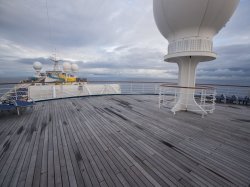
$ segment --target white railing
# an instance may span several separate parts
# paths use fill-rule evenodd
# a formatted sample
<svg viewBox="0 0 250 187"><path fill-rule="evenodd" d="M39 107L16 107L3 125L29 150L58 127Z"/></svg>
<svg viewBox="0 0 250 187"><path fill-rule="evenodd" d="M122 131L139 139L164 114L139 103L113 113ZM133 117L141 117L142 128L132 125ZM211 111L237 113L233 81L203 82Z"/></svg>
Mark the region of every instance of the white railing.
<svg viewBox="0 0 250 187"><path fill-rule="evenodd" d="M29 95L28 97L28 88L23 85L16 85L12 88L6 88L4 87L0 88L0 96L1 100L17 100L28 99Z"/></svg>
<svg viewBox="0 0 250 187"><path fill-rule="evenodd" d="M217 93L218 95L222 95L232 97L230 96L234 95L239 97L250 96L250 88L244 87L237 87L237 89L232 89L232 87L227 86L229 87L223 86L225 87L217 86L216 87Z"/></svg>
<svg viewBox="0 0 250 187"><path fill-rule="evenodd" d="M32 83L11 85L5 84L0 84L0 96L1 100L14 100L20 98L15 96L22 95L20 89L24 88L28 88L23 96L27 96L35 101L62 98L84 96L98 95L119 94L124 94L122 95L131 94L135 95L152 94L159 94L159 87L162 82L148 82L114 81L91 81L93 82L84 83L82 82L70 84L41 83ZM13 86L11 89L9 86ZM9 87L4 87L8 85Z"/></svg>
<svg viewBox="0 0 250 187"><path fill-rule="evenodd" d="M75 97L81 96L102 95L121 94L125 95L126 94L140 95L147 94L158 94L159 83L150 83L128 82L94 82L86 84L78 83L80 84L63 84L59 85L51 84L47 84L43 85L39 84L33 85L29 87L29 97L33 99L34 100L44 100L60 98Z"/></svg>
<svg viewBox="0 0 250 187"><path fill-rule="evenodd" d="M167 82L153 82L131 81L91 81L87 83L79 82L81 83L68 84L40 83L24 83L20 84L6 83L0 83L0 100L13 99L17 99L23 97L29 97L35 100L45 100L59 98L71 97L82 96L97 95L118 94L131 94L135 95L152 94L159 94L160 90L162 93L163 91L160 86ZM236 95L236 97L244 97L250 94L250 86L220 85L208 85L215 87L217 91L217 96L220 96L222 94L226 97L232 97L232 95ZM178 96L178 90L171 90L169 89L164 91L163 95L174 95ZM20 88L29 88L25 92L20 90ZM195 96L201 95L197 90ZM94 89L95 85L99 85L98 89ZM209 94L205 97L208 99ZM31 93L37 93L34 95ZM224 101L226 102L226 98Z"/></svg>
<svg viewBox="0 0 250 187"><path fill-rule="evenodd" d="M179 105L185 105L185 106L189 111L201 113L203 115L207 113L211 113L215 110L216 90L212 87L198 86L200 87L182 87L180 86L164 84L160 86L159 95L159 108L163 107L168 108L172 110L178 102ZM174 109L173 112L175 113ZM182 97L182 99L179 98Z"/></svg>
<svg viewBox="0 0 250 187"><path fill-rule="evenodd" d="M57 85L53 84L41 85L34 85L29 87L29 97L36 101L39 100L44 100L55 99L73 97L85 96L96 95L118 94L120 94L121 93L119 85L115 84L88 84L80 83L78 84L63 84Z"/></svg>

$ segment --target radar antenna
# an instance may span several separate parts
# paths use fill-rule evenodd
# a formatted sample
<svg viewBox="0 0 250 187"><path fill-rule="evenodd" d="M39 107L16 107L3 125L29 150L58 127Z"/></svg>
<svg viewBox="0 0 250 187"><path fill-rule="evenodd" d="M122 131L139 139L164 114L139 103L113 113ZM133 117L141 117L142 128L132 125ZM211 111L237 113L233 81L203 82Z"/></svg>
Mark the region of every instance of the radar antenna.
<svg viewBox="0 0 250 187"><path fill-rule="evenodd" d="M58 60L56 54L57 53L53 54L54 55L50 57L50 59L53 63L54 61L54 66L53 71L60 71L59 61L60 62L63 60Z"/></svg>

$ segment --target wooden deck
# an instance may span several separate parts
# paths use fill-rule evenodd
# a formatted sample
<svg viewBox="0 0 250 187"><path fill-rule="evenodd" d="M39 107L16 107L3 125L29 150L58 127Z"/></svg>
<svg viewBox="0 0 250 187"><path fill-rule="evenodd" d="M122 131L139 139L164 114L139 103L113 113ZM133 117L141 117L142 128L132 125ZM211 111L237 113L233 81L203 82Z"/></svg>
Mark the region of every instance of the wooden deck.
<svg viewBox="0 0 250 187"><path fill-rule="evenodd" d="M16 186L20 187L39 186L151 186L250 186L250 108L242 106L222 104L217 106L215 114L209 115L202 119L200 115L185 112L181 112L174 116L165 108L158 110L157 96L102 96L49 101L38 103L32 111L27 111L20 116L12 114L0 116L0 186Z"/></svg>

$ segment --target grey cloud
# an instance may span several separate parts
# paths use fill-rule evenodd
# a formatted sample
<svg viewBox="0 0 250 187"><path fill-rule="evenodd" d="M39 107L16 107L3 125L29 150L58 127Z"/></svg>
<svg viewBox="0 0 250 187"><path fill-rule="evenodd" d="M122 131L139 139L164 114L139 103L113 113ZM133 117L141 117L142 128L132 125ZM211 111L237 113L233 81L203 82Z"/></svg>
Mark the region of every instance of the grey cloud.
<svg viewBox="0 0 250 187"><path fill-rule="evenodd" d="M52 64L49 58L55 47L61 53L62 59L78 63L81 69L81 73L85 73L91 76L110 76L118 74L121 76L149 76L150 70L152 70L152 77L155 76L177 78L178 66L175 64L163 62L163 58L167 53L167 42L158 31L154 22L152 10L152 0L133 0L128 1L114 0L95 0L69 1L65 0L57 1L48 1L49 19L49 23L46 13L46 1L40 1L26 0L24 1L1 1L0 6L0 59L1 69L0 74L4 76L12 72L12 74L32 74L32 65L34 61L39 61L48 67ZM215 52L218 53L218 58L212 62L200 63L197 70L197 77L203 79L215 79L224 78L229 80L236 79L249 80L250 70L250 25L248 24L250 17L249 11L250 5L249 0L241 0L239 7L232 19L215 39Z"/></svg>
<svg viewBox="0 0 250 187"><path fill-rule="evenodd" d="M45 65L51 65L52 63L52 61L48 58L41 57L37 58L30 58L18 59L17 62L18 63L29 65L31 65L36 61L38 61Z"/></svg>
<svg viewBox="0 0 250 187"><path fill-rule="evenodd" d="M71 61L78 64L80 68L84 69L93 68L99 68L120 69L124 68L131 69L137 69L141 68L146 69L163 69L166 67L166 63L158 59L163 56L163 54L155 49L147 49L133 48L129 53L123 54L118 58L115 58L116 54L109 54L110 57L106 60L94 61ZM37 58L28 58L18 59L17 62L19 63L31 65L36 61L38 61L42 63L42 64L51 65L52 63L50 59L48 58L41 57ZM62 58L62 63L63 61L67 61L71 62L68 60L63 60Z"/></svg>
<svg viewBox="0 0 250 187"><path fill-rule="evenodd" d="M108 43L112 43L121 38L123 34L136 24L136 18L132 16L140 12L141 1L134 2L135 8L131 8L132 5L130 5L121 1L115 1L101 0L87 0L74 2L70 2L63 0L59 2L55 1L47 1L49 13L49 19L47 18L45 1L41 1L35 2L31 0L28 0L24 2L11 2L7 1L1 2L0 11L0 29L1 35L8 39L17 41L25 45L50 47L50 45L60 48L62 46L66 48L84 46L102 45ZM118 19L110 19L111 16L120 8L121 14L117 14ZM120 27L120 32L116 30Z"/></svg>
<svg viewBox="0 0 250 187"><path fill-rule="evenodd" d="M201 63L198 67L198 76L202 77L209 76L234 78L241 79L246 81L250 81L250 55L249 53L250 49L250 45L248 44L236 44L238 45L222 46L215 48L215 51L219 54L217 59L215 61L211 62Z"/></svg>
<svg viewBox="0 0 250 187"><path fill-rule="evenodd" d="M118 51L122 51L122 50L130 48L130 46L128 45L124 45L122 46L117 47L113 50Z"/></svg>

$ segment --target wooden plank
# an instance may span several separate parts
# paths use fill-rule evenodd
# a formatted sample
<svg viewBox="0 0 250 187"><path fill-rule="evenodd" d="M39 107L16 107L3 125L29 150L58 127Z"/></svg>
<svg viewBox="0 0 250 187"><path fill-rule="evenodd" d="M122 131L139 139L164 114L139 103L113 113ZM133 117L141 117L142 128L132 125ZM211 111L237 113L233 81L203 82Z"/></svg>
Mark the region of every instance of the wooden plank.
<svg viewBox="0 0 250 187"><path fill-rule="evenodd" d="M59 149L58 141L57 136L57 125L59 121L58 118L58 112L57 107L53 107L53 109L54 109L52 114L55 114L50 116L52 116L52 122L53 136L52 134L53 142L53 157L54 163L55 181L55 186L58 187L62 187L62 175L60 165ZM51 104L56 105L57 105L57 101L55 101Z"/></svg>
<svg viewBox="0 0 250 187"><path fill-rule="evenodd" d="M82 134L78 134L79 130L78 132L77 129L73 128L77 126L77 121L76 121L72 118L69 126L73 135L73 137L75 141L77 146L76 151L77 149L76 156L81 160L82 164L82 170L81 168L82 175L84 179L86 186L91 186L91 185L95 186L99 186L99 183L95 175L94 171L97 171L92 169L93 159L90 157L88 158L85 152L83 147L85 147L86 146L82 145L81 138L83 137ZM98 174L100 174L99 171ZM100 180L102 181L104 179ZM92 161L92 165L91 163ZM102 176L100 177L102 178ZM69 116L68 117L69 119Z"/></svg>
<svg viewBox="0 0 250 187"><path fill-rule="evenodd" d="M39 115L38 117L38 121L37 119L35 127L36 129L36 137L34 145L32 152L31 159L30 157L30 162L26 178L25 183L25 187L33 186L33 181L34 173L36 165L37 153L38 153L39 143L41 132L41 124L42 120L43 120L41 116L43 115Z"/></svg>
<svg viewBox="0 0 250 187"><path fill-rule="evenodd" d="M125 154L123 155L126 155L129 160L140 170L140 173L141 171L143 175L155 186L160 186L160 184L145 171L132 157L121 147L118 148Z"/></svg>
<svg viewBox="0 0 250 187"><path fill-rule="evenodd" d="M125 183L130 183L128 184L131 186L137 186L136 180L133 179L135 174L133 172L130 168L129 166L125 166L125 167L119 162L123 162L122 161L119 156L114 152L116 151L111 151L111 150L106 153L111 157L111 153L114 158L113 160L112 158L113 161L119 169L121 173L125 179L121 179L127 181L125 182L124 183L124 185L128 185L126 184ZM120 173L117 174L118 178L120 177L118 176ZM120 182L123 183L122 181Z"/></svg>
<svg viewBox="0 0 250 187"><path fill-rule="evenodd" d="M53 116L51 115L53 112L53 103L50 102L49 108L48 123L48 187L54 187L55 185L55 180L54 157L53 139L53 133L52 120Z"/></svg>
<svg viewBox="0 0 250 187"><path fill-rule="evenodd" d="M47 122L43 119L41 126L40 137L38 148L36 164L35 166L33 185L35 187L39 187L40 183L40 178L42 165L43 149L44 145L45 129L47 125Z"/></svg>
<svg viewBox="0 0 250 187"><path fill-rule="evenodd" d="M93 158L94 155L96 155L88 141L88 139L85 133L83 133L85 130L84 125L83 127L82 123L77 120L75 125L78 137L80 138L81 145L82 146L78 145L82 148L80 149L82 154L85 155L84 163L86 167L86 172L84 175L88 174L91 179L93 186L97 186L100 184L98 183L97 185L98 180L100 182L104 180L104 179L96 163Z"/></svg>
<svg viewBox="0 0 250 187"><path fill-rule="evenodd" d="M247 186L250 182L250 137L250 126L247 122L250 118L247 114L250 110L249 108L241 106L234 108L228 105L219 105L215 114L207 116L203 119L199 116L189 113L181 112L174 116L166 109L159 110L157 106L157 96L111 96L70 99L43 102L36 105L34 110L8 120L7 115L0 119L0 140L2 140L0 147L0 184L4 186L85 186L198 186Z"/></svg>
<svg viewBox="0 0 250 187"><path fill-rule="evenodd" d="M26 143L25 145L25 140L23 137L22 140L20 144L19 145L18 150L17 150L13 159L11 162L11 164L8 170L8 173L6 170L6 175L2 184L2 186L8 186L10 182L12 179L13 173L14 175L15 168L18 163L20 155L21 154L22 154L23 147L25 147Z"/></svg>
<svg viewBox="0 0 250 187"><path fill-rule="evenodd" d="M40 173L41 171L40 186L44 187L47 186L48 186L48 131L49 131L48 127L43 131L45 131L43 147L42 160L41 170Z"/></svg>
<svg viewBox="0 0 250 187"><path fill-rule="evenodd" d="M60 165L61 177L63 186L67 186L67 187L71 184L69 184L69 179L67 171L66 162L63 148L63 144L61 138L62 140L60 129L59 123L60 124L59 122L56 129L56 130L58 145L58 150Z"/></svg>
<svg viewBox="0 0 250 187"><path fill-rule="evenodd" d="M60 119L59 122L59 127L61 136L63 152L64 152L66 166L67 168L68 177L70 185L71 186L77 186L77 184L75 176L73 167L70 157L68 146L65 136L63 129L63 123L62 119ZM62 118L63 116L60 117ZM64 114L60 114L62 115Z"/></svg>
<svg viewBox="0 0 250 187"><path fill-rule="evenodd" d="M111 186L113 183L114 185L115 186L121 186L121 184L115 173L114 169L113 171L112 169L108 162L107 157L107 156L102 155L101 151L100 153L100 148L98 149L97 141L94 139L92 139L92 145L94 148L96 152L96 157L95 157L97 161L97 158L98 157L99 160L100 158L100 162L99 162L102 166L102 167L107 173L110 177L110 178L112 181ZM109 182L107 181L107 183L111 183ZM110 187L110 184L108 184L109 185Z"/></svg>
<svg viewBox="0 0 250 187"><path fill-rule="evenodd" d="M165 182L164 184L160 184L163 186L166 186ZM97 131L98 131L98 128L94 129ZM156 175L155 174L151 172L152 175ZM102 139L104 142L105 137ZM161 181L159 179L158 181L161 183ZM99 121L101 120L99 119L97 120ZM104 133L103 129L102 132L103 133ZM97 121L95 122L99 123ZM155 176L156 178L158 177L156 176ZM107 145L106 142L105 144ZM112 160L114 160L113 158ZM110 148L109 147L109 149L110 149ZM120 159L119 158L119 160L120 160Z"/></svg>
<svg viewBox="0 0 250 187"><path fill-rule="evenodd" d="M155 175L152 171L148 170L152 175ZM130 144L130 145L134 143L132 142L127 143L126 145ZM158 179L158 180L161 184L161 180ZM167 184L163 184L163 186L165 185ZM139 147L138 147L139 149L141 148ZM156 178L158 177L156 176L155 176ZM96 130L98 130L97 128ZM148 169L147 167L146 169ZM118 142L118 139L117 140ZM172 173L172 172L171 171L171 173Z"/></svg>
<svg viewBox="0 0 250 187"><path fill-rule="evenodd" d="M134 177L135 176L136 176L134 172L132 170L131 171L129 167L128 169L128 167L125 163L126 167L125 165L126 171L128 171L130 173L130 177L134 178L134 179L137 183L138 184L140 185L138 186L142 186L143 185L141 181ZM99 119L94 122L97 123L101 120ZM99 127L94 130L99 131ZM103 137L102 139L105 143L105 140L104 141L105 137ZM103 129L104 130L103 128L102 133L104 133ZM120 158L119 161L122 161ZM95 119L93 118L92 118L93 120ZM107 144L107 143L104 144L108 145ZM113 159L112 159L113 161L115 160Z"/></svg>
<svg viewBox="0 0 250 187"><path fill-rule="evenodd" d="M3 142L1 142L0 151L0 161L1 159L0 165L0 169L2 170L5 163L8 158L9 160L9 154L10 156L11 152L19 140L21 138L19 137L21 132L22 132L25 130L23 129L19 131L20 133L15 133L11 132L15 130L12 129L16 127L16 124L23 123L23 121L29 121L29 117L31 116L27 116L27 118L23 118L19 121L12 121L13 123L14 124L10 125L10 129L5 133L7 134L2 134L6 136L7 137L3 138ZM21 124L20 126L22 126Z"/></svg>
<svg viewBox="0 0 250 187"><path fill-rule="evenodd" d="M29 144L29 150L28 148L27 153L28 157L29 157L33 148L33 144L35 135L35 127L33 128L32 124L28 121L29 126L26 129L26 131L21 133L22 134L19 138L17 143L16 141L15 147L11 150L11 147L10 150L12 151L10 156L8 158L7 162L5 162L5 167L8 166L9 162L13 163L13 161L12 159L14 155L19 154L15 151L17 150L19 146L22 147L22 144L26 142L30 143ZM26 169L22 169L22 171L20 175L21 176L23 177L23 181L25 182L26 174ZM28 168L29 161L26 157L26 159L23 165L26 168ZM29 120L33 121L34 117L35 116L31 116L31 119ZM6 169L1 170L6 172L9 170L7 169ZM19 142L22 140L22 143ZM23 123L27 123L27 120L26 122ZM25 152L24 154L26 154Z"/></svg>
<svg viewBox="0 0 250 187"><path fill-rule="evenodd" d="M22 154L19 159L18 162L19 162L15 170L15 172L11 179L11 181L9 185L11 187L19 186L18 185L18 181L22 168L26 155L29 145L30 144L26 142L24 148L23 146Z"/></svg>
<svg viewBox="0 0 250 187"><path fill-rule="evenodd" d="M73 165L74 174L76 181L77 185L80 186L85 186L81 173L80 168L84 169L83 168L83 163L82 158L78 149L76 148L74 140L73 141L71 136L70 136L66 126L64 126L64 130L65 136L67 142L69 153L71 159L72 167Z"/></svg>

